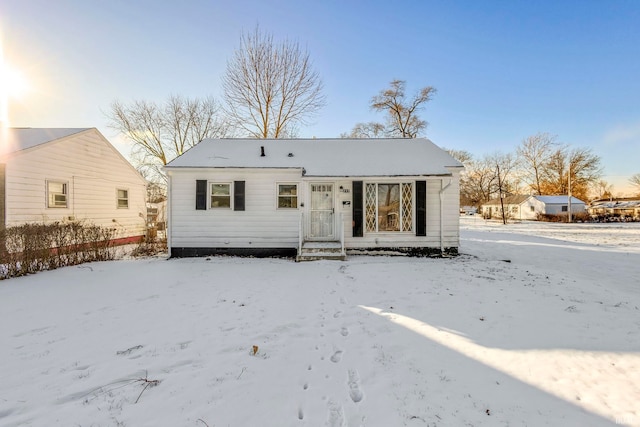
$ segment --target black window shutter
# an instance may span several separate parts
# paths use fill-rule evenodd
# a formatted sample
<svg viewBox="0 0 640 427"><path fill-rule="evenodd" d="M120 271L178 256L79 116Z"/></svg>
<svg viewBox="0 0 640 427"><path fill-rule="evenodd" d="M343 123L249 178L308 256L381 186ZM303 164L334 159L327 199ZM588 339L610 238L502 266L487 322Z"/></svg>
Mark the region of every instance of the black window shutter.
<svg viewBox="0 0 640 427"><path fill-rule="evenodd" d="M352 204L353 222L352 237L363 237L363 181L353 181L352 185L353 197Z"/></svg>
<svg viewBox="0 0 640 427"><path fill-rule="evenodd" d="M196 210L206 210L207 181L205 180L196 180Z"/></svg>
<svg viewBox="0 0 640 427"><path fill-rule="evenodd" d="M426 181L416 181L416 201L415 206L416 228L416 236L426 236Z"/></svg>
<svg viewBox="0 0 640 427"><path fill-rule="evenodd" d="M245 211L245 181L234 181L234 211Z"/></svg>

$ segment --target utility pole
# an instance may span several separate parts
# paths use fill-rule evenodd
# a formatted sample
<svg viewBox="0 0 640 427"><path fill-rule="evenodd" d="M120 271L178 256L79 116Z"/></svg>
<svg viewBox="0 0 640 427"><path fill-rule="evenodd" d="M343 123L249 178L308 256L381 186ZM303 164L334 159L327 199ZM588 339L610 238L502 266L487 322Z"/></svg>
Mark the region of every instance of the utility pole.
<svg viewBox="0 0 640 427"><path fill-rule="evenodd" d="M571 159L569 159L568 172L568 222L571 223L572 221L572 204L571 179Z"/></svg>
<svg viewBox="0 0 640 427"><path fill-rule="evenodd" d="M506 219L506 215L504 209L504 203L503 199L502 186L500 172L499 166L498 164L496 165L497 169L497 174L499 189L499 193L502 215L503 223L505 226L507 222Z"/></svg>

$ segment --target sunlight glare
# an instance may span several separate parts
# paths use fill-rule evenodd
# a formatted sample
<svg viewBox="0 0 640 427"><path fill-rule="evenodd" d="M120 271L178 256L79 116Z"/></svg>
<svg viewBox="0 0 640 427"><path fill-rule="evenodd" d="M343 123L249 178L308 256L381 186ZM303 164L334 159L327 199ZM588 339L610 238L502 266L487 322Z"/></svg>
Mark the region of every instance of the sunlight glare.
<svg viewBox="0 0 640 427"><path fill-rule="evenodd" d="M5 61L2 50L0 50L0 123L4 124L8 123L9 109L9 103L10 99L21 100L29 92L30 88L26 78L19 70L13 67Z"/></svg>

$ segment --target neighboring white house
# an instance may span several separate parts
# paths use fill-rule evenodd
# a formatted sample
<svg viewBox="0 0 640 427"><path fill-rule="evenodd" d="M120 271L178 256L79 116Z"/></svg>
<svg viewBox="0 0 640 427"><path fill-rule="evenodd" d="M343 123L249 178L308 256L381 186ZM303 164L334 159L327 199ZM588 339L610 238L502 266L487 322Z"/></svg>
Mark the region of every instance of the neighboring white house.
<svg viewBox="0 0 640 427"><path fill-rule="evenodd" d="M552 196L534 196L539 200L545 204L544 212L545 214L556 215L568 214L569 208L569 197L566 195L556 195ZM586 212L586 203L583 201L575 197L571 197L570 209L572 214L577 214Z"/></svg>
<svg viewBox="0 0 640 427"><path fill-rule="evenodd" d="M196 256L220 253L264 255L276 254L306 256L334 250L343 258L346 250L391 250L419 254L457 253L459 242L459 176L463 165L427 139L307 139L285 140L223 139L205 140L165 166L168 177L168 244L171 257Z"/></svg>
<svg viewBox="0 0 640 427"><path fill-rule="evenodd" d="M108 141L96 128L76 129L52 128L0 128L0 226L15 226L33 222L85 221L92 224L116 229L115 237L122 241L139 239L146 232L146 182L130 164Z"/></svg>
<svg viewBox="0 0 640 427"><path fill-rule="evenodd" d="M542 196L520 195L512 195L502 199L496 198L482 205L482 213L485 218L502 218L502 208L503 205L507 218L511 219L526 220L533 220L537 219L539 214L550 214L555 215L564 214L568 214L569 204L569 200L568 196ZM572 196L571 203L571 213L582 213L586 210L584 202Z"/></svg>
<svg viewBox="0 0 640 427"><path fill-rule="evenodd" d="M636 221L640 220L640 199L636 198L617 198L615 199L608 199L592 201L587 209L590 215L595 219L602 221Z"/></svg>

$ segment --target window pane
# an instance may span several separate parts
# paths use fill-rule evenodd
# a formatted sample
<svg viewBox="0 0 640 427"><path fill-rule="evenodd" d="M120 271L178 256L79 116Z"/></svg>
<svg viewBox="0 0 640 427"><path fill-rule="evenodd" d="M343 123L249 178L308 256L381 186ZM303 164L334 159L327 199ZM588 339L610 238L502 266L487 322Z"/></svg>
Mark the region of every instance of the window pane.
<svg viewBox="0 0 640 427"><path fill-rule="evenodd" d="M412 204L413 194L413 183L402 183L402 231L412 231L412 222L413 208Z"/></svg>
<svg viewBox="0 0 640 427"><path fill-rule="evenodd" d="M61 207L63 208L67 206L67 184L58 182L47 182L48 200L48 207Z"/></svg>
<svg viewBox="0 0 640 427"><path fill-rule="evenodd" d="M230 185L228 184L212 184L212 195L217 195L215 196L222 195L230 195Z"/></svg>
<svg viewBox="0 0 640 427"><path fill-rule="evenodd" d="M378 184L378 190L377 194L378 198L378 231L400 231L400 184Z"/></svg>
<svg viewBox="0 0 640 427"><path fill-rule="evenodd" d="M49 182L48 184L49 188L49 192L58 193L65 193L64 189L66 185L67 184L56 182Z"/></svg>
<svg viewBox="0 0 640 427"><path fill-rule="evenodd" d="M294 195L294 197L297 193L297 185L281 185L283 184L279 185L279 194L280 196L287 195Z"/></svg>
<svg viewBox="0 0 640 427"><path fill-rule="evenodd" d="M278 198L278 208L297 208L297 197L295 196L284 196Z"/></svg>
<svg viewBox="0 0 640 427"><path fill-rule="evenodd" d="M231 208L230 184L211 184L211 208Z"/></svg>
<svg viewBox="0 0 640 427"><path fill-rule="evenodd" d="M118 198L120 199L124 199L128 198L128 191L126 190L118 190Z"/></svg>
<svg viewBox="0 0 640 427"><path fill-rule="evenodd" d="M366 186L365 200L366 218L366 232L373 232L377 231L376 226L376 184L367 183Z"/></svg>

